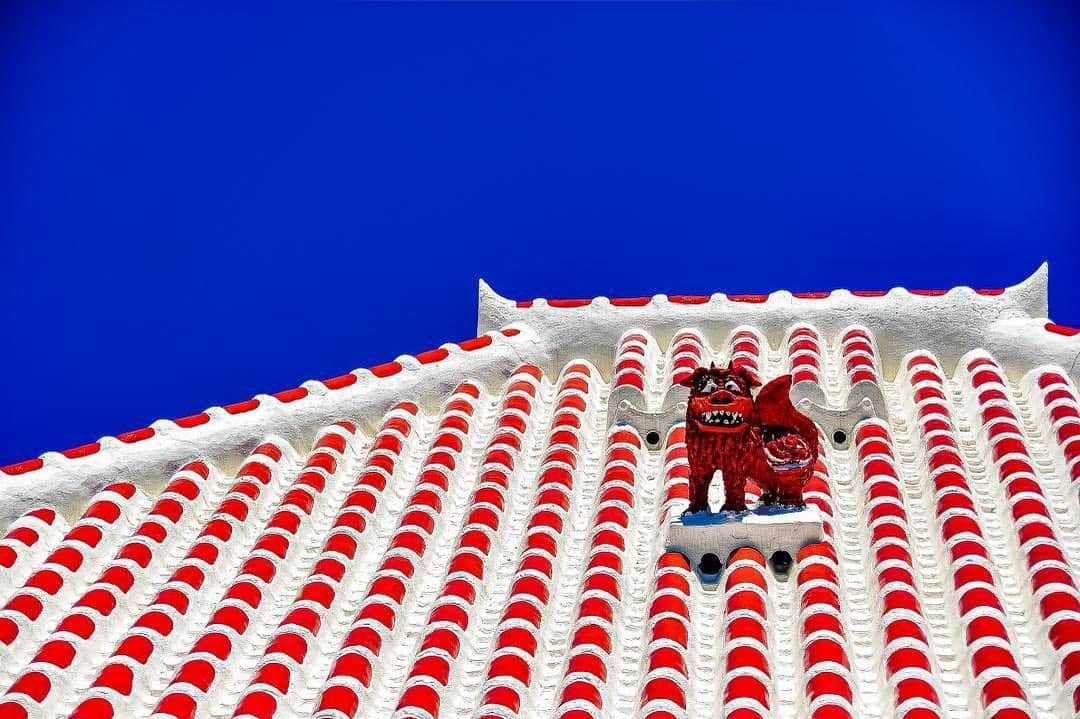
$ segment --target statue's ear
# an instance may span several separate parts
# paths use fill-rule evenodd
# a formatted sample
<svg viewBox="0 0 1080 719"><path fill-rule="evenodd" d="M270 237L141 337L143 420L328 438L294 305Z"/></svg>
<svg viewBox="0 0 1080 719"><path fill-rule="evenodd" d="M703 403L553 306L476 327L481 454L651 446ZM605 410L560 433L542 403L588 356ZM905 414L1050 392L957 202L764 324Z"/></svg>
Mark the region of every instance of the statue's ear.
<svg viewBox="0 0 1080 719"><path fill-rule="evenodd" d="M692 373L679 382L679 385L692 388L700 375L706 371L703 367L696 367Z"/></svg>
<svg viewBox="0 0 1080 719"><path fill-rule="evenodd" d="M749 389L753 389L762 385L756 373L746 366L732 364L729 369L731 373L743 379Z"/></svg>

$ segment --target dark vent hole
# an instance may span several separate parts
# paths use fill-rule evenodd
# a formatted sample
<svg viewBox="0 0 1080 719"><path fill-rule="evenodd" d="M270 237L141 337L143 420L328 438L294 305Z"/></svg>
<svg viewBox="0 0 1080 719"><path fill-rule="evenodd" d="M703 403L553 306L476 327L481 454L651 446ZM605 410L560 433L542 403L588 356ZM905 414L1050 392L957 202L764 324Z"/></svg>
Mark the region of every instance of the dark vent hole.
<svg viewBox="0 0 1080 719"><path fill-rule="evenodd" d="M707 553L702 556L698 566L701 573L707 575L713 575L717 574L721 571L722 565L719 557L713 553Z"/></svg>
<svg viewBox="0 0 1080 719"><path fill-rule="evenodd" d="M847 440L847 435L845 431L841 429L836 429L833 434L833 440L835 444L840 445L845 444Z"/></svg>
<svg viewBox="0 0 1080 719"><path fill-rule="evenodd" d="M772 556L770 561L775 571L779 573L787 573L790 569L793 563L791 555L785 551L777 551Z"/></svg>
<svg viewBox="0 0 1080 719"><path fill-rule="evenodd" d="M655 431L651 431L646 434L645 440L647 444L651 447L658 447L660 443L661 439L660 434Z"/></svg>

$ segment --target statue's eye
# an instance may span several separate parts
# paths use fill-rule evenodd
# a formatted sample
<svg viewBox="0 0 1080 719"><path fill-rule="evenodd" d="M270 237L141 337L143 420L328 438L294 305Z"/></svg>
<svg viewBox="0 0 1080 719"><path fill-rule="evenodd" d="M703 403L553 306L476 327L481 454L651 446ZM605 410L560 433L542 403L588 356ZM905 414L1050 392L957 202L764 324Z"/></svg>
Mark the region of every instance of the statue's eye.
<svg viewBox="0 0 1080 719"><path fill-rule="evenodd" d="M718 388L718 383L714 377L706 375L699 380L698 387L699 392L706 393L710 393L715 392Z"/></svg>
<svg viewBox="0 0 1080 719"><path fill-rule="evenodd" d="M742 390L741 386L735 381L731 379L728 379L725 384L725 390L732 393L740 393Z"/></svg>

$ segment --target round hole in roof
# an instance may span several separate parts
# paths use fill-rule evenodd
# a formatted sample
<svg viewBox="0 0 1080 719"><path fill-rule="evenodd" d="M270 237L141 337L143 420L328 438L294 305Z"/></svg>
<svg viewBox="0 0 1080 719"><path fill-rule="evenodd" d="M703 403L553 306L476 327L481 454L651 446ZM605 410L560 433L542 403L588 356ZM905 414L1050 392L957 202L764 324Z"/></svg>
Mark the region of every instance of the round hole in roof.
<svg viewBox="0 0 1080 719"><path fill-rule="evenodd" d="M699 570L706 575L715 575L720 573L722 566L720 558L715 553L706 553L701 558L698 565Z"/></svg>

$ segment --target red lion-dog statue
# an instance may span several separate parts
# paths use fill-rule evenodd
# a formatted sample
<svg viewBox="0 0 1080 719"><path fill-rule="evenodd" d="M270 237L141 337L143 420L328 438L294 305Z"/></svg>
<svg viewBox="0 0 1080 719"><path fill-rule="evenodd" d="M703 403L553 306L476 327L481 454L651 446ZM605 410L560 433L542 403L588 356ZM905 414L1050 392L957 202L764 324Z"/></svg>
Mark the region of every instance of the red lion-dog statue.
<svg viewBox="0 0 1080 719"><path fill-rule="evenodd" d="M802 488L812 475L819 449L817 428L810 419L796 410L788 397L792 380L789 374L771 381L754 396L751 391L761 385L757 377L749 368L732 365L725 369L713 365L708 368L699 367L682 384L691 389L686 416L686 433L690 470L689 486L690 500L686 513L709 511L707 495L715 470L721 470L725 491L724 511L746 510L745 486L747 479L752 479L762 488L761 505L803 506Z"/></svg>

